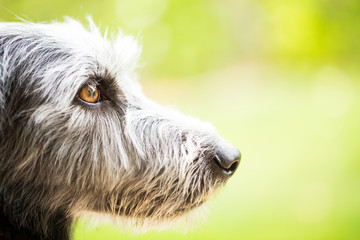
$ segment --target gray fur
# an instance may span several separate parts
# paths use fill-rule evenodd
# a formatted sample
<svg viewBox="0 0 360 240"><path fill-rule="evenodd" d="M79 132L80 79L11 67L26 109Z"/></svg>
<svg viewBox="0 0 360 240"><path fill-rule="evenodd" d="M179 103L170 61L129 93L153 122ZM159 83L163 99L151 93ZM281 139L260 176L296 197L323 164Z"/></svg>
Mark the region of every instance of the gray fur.
<svg viewBox="0 0 360 240"><path fill-rule="evenodd" d="M142 93L134 72L141 51L134 39L120 33L113 41L102 37L95 25L90 21L90 31L74 20L68 19L63 23L40 24L28 23L0 23L0 204L2 215L11 227L23 234L23 239L67 239L73 221L83 212L89 211L121 216L135 220L137 224L147 221L154 222L171 221L199 206L221 186L226 182L226 178L217 177L209 160L214 157L217 145L224 142L211 125L183 115L172 109L163 107L147 99ZM93 82L105 88L108 99L97 104L85 104L78 99L78 90L88 82Z"/></svg>

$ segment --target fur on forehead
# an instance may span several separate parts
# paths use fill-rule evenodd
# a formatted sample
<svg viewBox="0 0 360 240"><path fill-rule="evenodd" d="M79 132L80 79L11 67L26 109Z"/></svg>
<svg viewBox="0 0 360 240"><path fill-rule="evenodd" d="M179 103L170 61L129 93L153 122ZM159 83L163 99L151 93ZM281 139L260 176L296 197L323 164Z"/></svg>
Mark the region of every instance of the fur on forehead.
<svg viewBox="0 0 360 240"><path fill-rule="evenodd" d="M36 47L39 51L43 50L44 54L48 52L51 47L60 45L65 50L70 50L69 54L73 55L70 62L67 65L55 63L54 65L49 64L43 74L44 85L47 85L53 74L60 72L67 72L66 80L59 83L61 89L69 88L76 90L86 81L89 75L100 73L105 71L116 80L120 88L139 88L138 84L128 84L137 78L134 72L138 64L138 60L142 50L137 41L134 37L126 35L119 29L117 34L109 37L106 30L104 36L89 16L88 20L89 26L86 27L79 22L67 16L63 22L54 22L45 24L28 22L0 23L0 36L17 36L36 40L38 45ZM24 51L29 46L22 46ZM41 59L41 54L35 57ZM6 61L6 56L4 56L4 61ZM36 58L32 60L36 63ZM4 49L5 54L8 50ZM18 49L15 51L22 51Z"/></svg>
<svg viewBox="0 0 360 240"><path fill-rule="evenodd" d="M98 28L90 17L88 18L89 26L87 30L81 23L71 18L67 17L64 22L60 23L58 22L42 25L38 25L40 29L44 29L47 33L62 41L69 44L69 47L80 53L95 59L103 66L107 66L108 70L112 73L116 73L125 70L134 71L137 66L138 59L141 53L141 48L136 40L131 36L124 35L124 34L119 28L117 36L108 38L107 29L103 36Z"/></svg>
<svg viewBox="0 0 360 240"><path fill-rule="evenodd" d="M65 17L63 22L53 22L45 24L41 23L24 22L18 23L0 23L0 31L6 31L8 35L13 34L34 35L43 35L42 37L61 41L74 51L87 56L93 57L105 66L114 65L113 63L115 62L123 66L122 69L128 69L132 71L136 68L138 59L141 53L141 48L138 44L137 40L130 36L125 35L120 29L115 37L108 38L107 29L104 35L101 34L99 27L97 27L91 18L87 18L89 24L88 28L84 27L81 23L69 17Z"/></svg>

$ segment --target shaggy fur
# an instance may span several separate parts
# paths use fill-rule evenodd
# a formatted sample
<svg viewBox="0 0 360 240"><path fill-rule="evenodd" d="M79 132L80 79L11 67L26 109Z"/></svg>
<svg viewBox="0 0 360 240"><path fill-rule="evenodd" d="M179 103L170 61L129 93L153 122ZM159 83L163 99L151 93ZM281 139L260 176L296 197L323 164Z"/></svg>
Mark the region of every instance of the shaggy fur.
<svg viewBox="0 0 360 240"><path fill-rule="evenodd" d="M74 20L68 19L63 23L40 24L28 23L0 23L0 239L68 239L72 224L82 212L98 212L128 218L140 225L145 222L158 223L173 220L199 206L229 179L221 174L213 160L220 146L231 146L219 136L211 125L183 115L172 109L160 106L146 98L142 93L134 73L141 50L133 38L120 33L112 40L107 40L91 21L89 31ZM78 95L80 88L89 83L96 84L105 98L96 104L89 104L79 99Z"/></svg>

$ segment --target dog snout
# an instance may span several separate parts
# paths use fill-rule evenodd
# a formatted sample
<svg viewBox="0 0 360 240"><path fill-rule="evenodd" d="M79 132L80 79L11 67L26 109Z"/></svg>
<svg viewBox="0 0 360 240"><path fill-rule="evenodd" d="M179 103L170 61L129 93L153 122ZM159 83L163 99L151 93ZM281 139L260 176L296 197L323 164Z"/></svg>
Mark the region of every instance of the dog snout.
<svg viewBox="0 0 360 240"><path fill-rule="evenodd" d="M217 146L217 147L215 155L213 159L213 160L223 176L228 177L232 176L236 170L239 165L241 157L241 153L240 152L237 148L232 145L228 143L222 143Z"/></svg>

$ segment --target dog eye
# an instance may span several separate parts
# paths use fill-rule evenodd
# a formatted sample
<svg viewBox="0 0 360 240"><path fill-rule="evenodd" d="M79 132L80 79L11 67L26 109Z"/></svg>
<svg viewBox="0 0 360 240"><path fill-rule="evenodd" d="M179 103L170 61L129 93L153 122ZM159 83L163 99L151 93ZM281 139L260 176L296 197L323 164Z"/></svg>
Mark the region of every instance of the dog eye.
<svg viewBox="0 0 360 240"><path fill-rule="evenodd" d="M82 88L79 94L79 98L86 102L91 103L96 103L99 101L100 97L100 91L96 85L94 84L89 84Z"/></svg>

